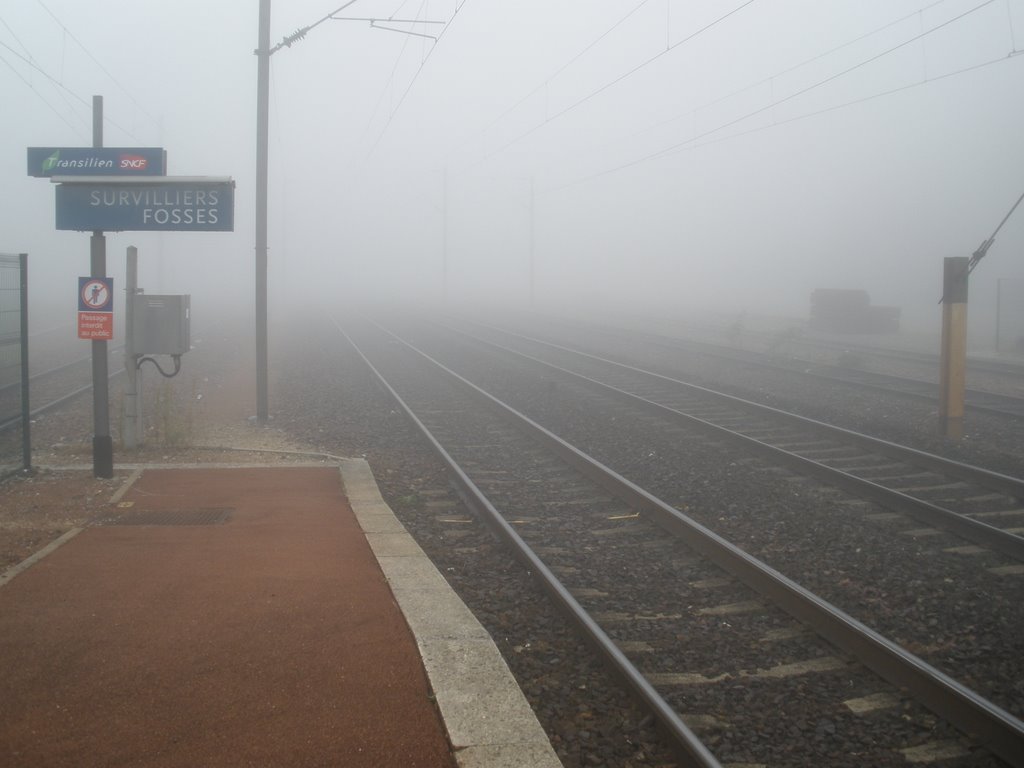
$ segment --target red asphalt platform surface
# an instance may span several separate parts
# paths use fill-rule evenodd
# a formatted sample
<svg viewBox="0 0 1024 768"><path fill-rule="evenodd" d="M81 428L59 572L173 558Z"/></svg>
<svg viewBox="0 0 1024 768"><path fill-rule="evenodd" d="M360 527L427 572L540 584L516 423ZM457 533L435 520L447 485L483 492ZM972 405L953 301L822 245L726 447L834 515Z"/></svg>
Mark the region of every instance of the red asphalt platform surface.
<svg viewBox="0 0 1024 768"><path fill-rule="evenodd" d="M455 764L413 638L345 498L338 468L298 468L146 470L111 516L141 517L154 512L172 513L179 523L94 525L23 572L0 590L0 766L19 766L415 766L452 768ZM231 510L226 523L181 525L200 510Z"/></svg>

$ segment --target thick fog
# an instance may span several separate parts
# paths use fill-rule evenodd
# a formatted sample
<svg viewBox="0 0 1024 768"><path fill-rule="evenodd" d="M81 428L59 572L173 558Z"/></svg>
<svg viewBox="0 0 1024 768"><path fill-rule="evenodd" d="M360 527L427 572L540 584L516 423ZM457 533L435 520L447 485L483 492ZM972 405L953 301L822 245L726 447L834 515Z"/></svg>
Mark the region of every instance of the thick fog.
<svg viewBox="0 0 1024 768"><path fill-rule="evenodd" d="M363 20L326 20L271 57L269 179L269 287L271 324L318 301L340 306L362 299L534 306L544 312L582 305L596 311L763 313L805 318L811 291L820 287L865 289L875 304L901 306L906 327L937 328L943 257L968 256L989 236L1024 190L1024 55L1024 0L714 0L610 0L498 3L481 0L358 0L337 16ZM140 283L149 293L190 293L196 317L223 305L253 312L258 0L92 0L7 0L0 7L0 85L3 93L0 252L29 252L36 305L74 312L75 277L89 272L89 234L54 230L54 184L25 174L27 146L91 146L91 97L104 96L106 146L164 146L170 175L232 176L237 183L234 233L109 233L108 273L123 281L125 247L140 248ZM971 278L971 330L989 336L998 281L1024 281L1024 205L1008 222ZM276 0L272 9L271 44L335 11L343 0Z"/></svg>

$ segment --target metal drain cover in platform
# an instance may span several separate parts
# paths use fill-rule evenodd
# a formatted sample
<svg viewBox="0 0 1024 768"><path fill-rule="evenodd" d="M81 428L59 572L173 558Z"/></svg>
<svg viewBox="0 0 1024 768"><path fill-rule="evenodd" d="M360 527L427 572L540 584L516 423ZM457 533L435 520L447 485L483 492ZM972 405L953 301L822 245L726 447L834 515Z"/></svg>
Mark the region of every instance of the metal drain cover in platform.
<svg viewBox="0 0 1024 768"><path fill-rule="evenodd" d="M184 526L217 525L227 522L230 518L234 510L230 508L201 508L194 509L157 510L149 511L143 510L125 513L114 517L104 519L100 524L106 526L145 525L152 526Z"/></svg>

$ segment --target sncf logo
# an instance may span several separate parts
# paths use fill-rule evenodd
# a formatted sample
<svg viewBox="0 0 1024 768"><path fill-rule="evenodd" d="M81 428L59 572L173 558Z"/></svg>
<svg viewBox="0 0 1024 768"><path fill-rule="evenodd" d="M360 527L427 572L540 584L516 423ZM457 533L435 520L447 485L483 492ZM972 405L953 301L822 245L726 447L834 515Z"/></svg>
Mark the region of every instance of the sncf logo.
<svg viewBox="0 0 1024 768"><path fill-rule="evenodd" d="M120 156L120 161L119 168L124 170L135 171L141 171L147 169L147 159L141 156L124 154Z"/></svg>

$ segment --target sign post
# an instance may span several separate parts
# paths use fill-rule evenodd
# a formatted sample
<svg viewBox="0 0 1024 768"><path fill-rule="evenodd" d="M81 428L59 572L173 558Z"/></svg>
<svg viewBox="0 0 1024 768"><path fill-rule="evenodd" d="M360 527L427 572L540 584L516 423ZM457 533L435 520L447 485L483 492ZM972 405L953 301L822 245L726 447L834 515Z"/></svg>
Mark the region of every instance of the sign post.
<svg viewBox="0 0 1024 768"><path fill-rule="evenodd" d="M94 425L93 446L94 476L113 478L113 451L109 425L108 364L107 341L113 338L113 281L106 276L106 231L233 231L234 205L234 181L227 177L166 177L166 152L161 148L103 148L103 96L93 96L93 146L89 148L31 147L27 152L28 176L50 178L56 185L56 229L90 232L90 275L79 279L79 337L92 342L93 402Z"/></svg>
<svg viewBox="0 0 1024 768"><path fill-rule="evenodd" d="M135 297L138 293L138 274L137 270L138 252L136 246L128 246L126 254L126 290L124 364L126 371L126 381L124 395L122 441L126 449L135 449L141 441L142 425L140 402L138 395L140 373L138 369L135 338L135 318L134 313Z"/></svg>
<svg viewBox="0 0 1024 768"><path fill-rule="evenodd" d="M94 431L93 438L93 470L95 478L113 478L113 447L109 424L108 357L107 341L103 338L91 340L92 350L93 398ZM106 239L101 227L92 227L93 231L90 240L90 277L97 280L106 280ZM93 95L93 146L100 149L103 145L103 96Z"/></svg>

